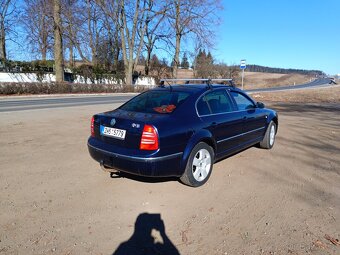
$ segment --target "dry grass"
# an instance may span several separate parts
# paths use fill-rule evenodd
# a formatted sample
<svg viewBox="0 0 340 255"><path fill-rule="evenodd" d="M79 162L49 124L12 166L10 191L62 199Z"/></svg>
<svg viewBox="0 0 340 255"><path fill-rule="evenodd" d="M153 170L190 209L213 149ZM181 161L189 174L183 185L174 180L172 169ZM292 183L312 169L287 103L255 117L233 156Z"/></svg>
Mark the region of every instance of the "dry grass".
<svg viewBox="0 0 340 255"><path fill-rule="evenodd" d="M265 102L277 102L300 103L340 103L340 86L331 86L333 87L319 88L308 89L300 90L281 91L273 92L261 92L252 94L252 96L255 100Z"/></svg>
<svg viewBox="0 0 340 255"><path fill-rule="evenodd" d="M310 82L311 76L299 74L285 74L271 73L249 72L245 72L244 85L245 89L251 89L262 88L273 87L289 85L300 84Z"/></svg>

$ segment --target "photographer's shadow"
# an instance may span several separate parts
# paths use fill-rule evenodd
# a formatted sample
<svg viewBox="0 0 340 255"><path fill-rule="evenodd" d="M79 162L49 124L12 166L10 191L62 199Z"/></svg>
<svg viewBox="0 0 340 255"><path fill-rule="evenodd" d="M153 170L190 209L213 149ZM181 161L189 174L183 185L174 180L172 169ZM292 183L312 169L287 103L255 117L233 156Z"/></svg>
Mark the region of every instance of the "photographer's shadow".
<svg viewBox="0 0 340 255"><path fill-rule="evenodd" d="M160 214L156 214L142 213L137 218L135 224L135 228L134 232L130 238L125 242L121 243L118 248L114 251L112 255L148 255L159 254L178 255L180 254L177 249L170 240L167 236L165 232L165 226L161 218Z"/></svg>

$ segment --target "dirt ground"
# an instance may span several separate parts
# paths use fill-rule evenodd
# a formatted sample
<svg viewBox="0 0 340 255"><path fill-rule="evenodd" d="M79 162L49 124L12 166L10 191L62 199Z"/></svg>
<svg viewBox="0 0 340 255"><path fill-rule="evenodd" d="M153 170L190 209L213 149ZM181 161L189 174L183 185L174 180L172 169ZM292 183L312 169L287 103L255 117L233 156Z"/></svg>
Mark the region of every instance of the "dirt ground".
<svg viewBox="0 0 340 255"><path fill-rule="evenodd" d="M90 129L91 114L113 108L118 105L88 106L4 113L0 114L0 254L126 254L122 253L143 243L145 254L336 254L340 254L340 246L336 239L340 239L340 104L307 105L292 103L270 103L279 113L279 130L275 146L272 150L252 148L215 164L211 177L207 184L199 188L190 188L173 179L154 180L135 178L112 178L101 170L98 164L89 157L86 144ZM144 254L132 252L127 254Z"/></svg>

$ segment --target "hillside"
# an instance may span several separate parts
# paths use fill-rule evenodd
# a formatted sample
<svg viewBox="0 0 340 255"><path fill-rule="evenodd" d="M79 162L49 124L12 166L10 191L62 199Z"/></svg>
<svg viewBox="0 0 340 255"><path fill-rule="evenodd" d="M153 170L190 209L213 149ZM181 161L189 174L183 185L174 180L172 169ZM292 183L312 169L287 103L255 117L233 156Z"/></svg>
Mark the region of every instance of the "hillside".
<svg viewBox="0 0 340 255"><path fill-rule="evenodd" d="M252 72L245 72L244 81L244 88L247 89L263 88L270 87L283 86L288 85L301 84L309 82L313 77L311 75L295 74L297 73L287 74L270 73ZM241 78L237 79L237 84L241 84Z"/></svg>
<svg viewBox="0 0 340 255"><path fill-rule="evenodd" d="M269 87L284 86L288 85L301 84L309 82L314 76L294 73L290 74L269 73L255 72L245 72L244 81L244 88L247 89L264 88ZM179 69L178 72L178 78L193 78L193 70ZM235 81L237 86L241 86L241 71L239 78ZM230 78L228 77L222 77L225 78Z"/></svg>

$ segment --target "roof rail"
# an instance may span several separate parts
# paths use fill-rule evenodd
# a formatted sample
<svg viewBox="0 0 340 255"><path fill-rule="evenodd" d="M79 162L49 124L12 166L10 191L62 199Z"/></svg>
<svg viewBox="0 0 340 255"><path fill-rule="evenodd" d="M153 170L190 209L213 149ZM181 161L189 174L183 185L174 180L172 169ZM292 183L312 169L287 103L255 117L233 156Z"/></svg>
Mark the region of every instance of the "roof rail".
<svg viewBox="0 0 340 255"><path fill-rule="evenodd" d="M226 78L215 79L203 78L183 78L179 79L171 78L167 78L165 79L161 79L160 82L164 81L165 83L165 81L169 82L182 81L201 81L205 82L214 81L218 82L227 81L231 81L234 79Z"/></svg>
<svg viewBox="0 0 340 255"><path fill-rule="evenodd" d="M189 84L191 80L192 81L200 81L207 84L210 89L211 87L212 82L230 82L228 83L232 86L234 86L233 81L233 79L227 78L214 79L204 78L184 78L178 79L170 78L168 79L161 79L160 82L160 86L163 87L164 87L164 83L166 82L170 85L169 81L170 82L185 81L185 84Z"/></svg>

